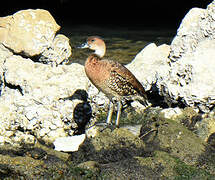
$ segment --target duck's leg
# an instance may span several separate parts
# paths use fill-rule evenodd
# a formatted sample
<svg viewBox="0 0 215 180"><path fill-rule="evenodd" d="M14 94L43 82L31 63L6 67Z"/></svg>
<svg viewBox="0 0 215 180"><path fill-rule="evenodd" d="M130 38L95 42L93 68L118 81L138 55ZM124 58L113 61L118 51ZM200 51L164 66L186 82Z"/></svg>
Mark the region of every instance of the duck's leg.
<svg viewBox="0 0 215 180"><path fill-rule="evenodd" d="M109 109L107 118L106 122L107 124L111 124L112 120L113 108L114 107L112 102L110 99L109 104Z"/></svg>
<svg viewBox="0 0 215 180"><path fill-rule="evenodd" d="M117 127L119 126L119 122L121 113L122 105L121 101L118 101L117 108L117 116L115 124Z"/></svg>

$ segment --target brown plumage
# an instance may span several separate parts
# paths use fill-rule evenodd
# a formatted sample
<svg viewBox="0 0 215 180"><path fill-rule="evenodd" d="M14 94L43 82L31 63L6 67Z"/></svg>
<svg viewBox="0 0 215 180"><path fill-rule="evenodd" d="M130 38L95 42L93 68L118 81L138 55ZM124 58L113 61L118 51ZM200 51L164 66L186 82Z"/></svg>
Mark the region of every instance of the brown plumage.
<svg viewBox="0 0 215 180"><path fill-rule="evenodd" d="M147 97L144 89L140 82L136 78L126 67L119 63L111 60L101 58L105 55L106 47L104 41L100 37L96 36L92 36L88 38L86 43L81 46L81 48L87 48L96 51L88 57L85 63L85 70L86 74L92 83L109 98L110 102L109 107L109 111L107 119L107 123L111 123L111 119L113 110L113 99L117 100L118 102L116 125L119 126L119 120L121 112L122 105L121 103L122 99L134 100L138 100L145 105L147 105L146 101Z"/></svg>

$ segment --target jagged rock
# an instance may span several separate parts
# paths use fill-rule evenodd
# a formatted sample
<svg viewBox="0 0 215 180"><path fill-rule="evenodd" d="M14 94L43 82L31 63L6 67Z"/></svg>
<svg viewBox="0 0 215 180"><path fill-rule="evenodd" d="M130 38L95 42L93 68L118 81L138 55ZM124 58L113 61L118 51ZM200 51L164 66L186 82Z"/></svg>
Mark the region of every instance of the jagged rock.
<svg viewBox="0 0 215 180"><path fill-rule="evenodd" d="M215 33L215 17L215 0L206 9L194 8L190 10L183 20L173 41L170 47L171 49L169 60L170 65L165 74L158 74L157 78L158 80L157 85L159 92L162 96L166 97L167 101L178 104L176 103L182 102L186 106L190 106L198 109L204 112L208 112L214 107L215 101L215 95L214 91L215 85L213 77L215 76L215 64L213 58L215 55L214 51L215 45L215 39L214 41Z"/></svg>
<svg viewBox="0 0 215 180"><path fill-rule="evenodd" d="M57 34L52 43L50 48L46 49L41 55L41 56L38 61L47 63L51 63L57 65L63 62L68 62L69 58L70 57L72 53L71 52L71 47L69 43L69 37L68 39L65 35L59 34Z"/></svg>
<svg viewBox="0 0 215 180"><path fill-rule="evenodd" d="M50 46L55 36L55 34L61 27L56 23L54 19L48 11L40 9L34 10L30 9L28 10L24 10L16 12L14 15L0 18L0 41L3 45L12 50L16 53L23 53L29 56L33 56L38 55L46 48Z"/></svg>
<svg viewBox="0 0 215 180"><path fill-rule="evenodd" d="M214 36L215 38L215 0L206 9L194 8L190 10L183 20L177 32L177 33L170 46L166 45L162 45L158 47L154 44L151 44L144 48L127 67L131 70L134 74L143 84L148 92L149 96L152 100L152 105L158 105L163 107L170 106L176 107L177 106L181 107L190 106L204 112L208 112L214 107L215 101L215 92L214 94L215 84L213 78L215 75L215 62L212 60L215 55L214 51L215 45Z"/></svg>
<svg viewBox="0 0 215 180"><path fill-rule="evenodd" d="M76 97L81 95L88 89L88 80L85 75L83 66L75 63L68 66L64 65L56 67L48 64L59 64L70 57L71 53L71 48L69 44L69 39L65 36L60 34L56 35L56 33L60 28L48 11L39 9L35 10L30 9L17 12L11 16L0 18L0 104L1 116L0 121L1 125L0 140L0 144L9 143L14 145L18 145L23 142L30 144L34 144L37 139L43 140L47 143L52 143L57 137L71 136L82 124L82 129L90 117L91 108L86 98ZM87 120L86 116L79 117L85 113L89 116Z"/></svg>
<svg viewBox="0 0 215 180"><path fill-rule="evenodd" d="M74 119L74 115L79 117L80 111L84 111L87 109L79 108L81 103L82 105L86 99L84 101L80 98L72 97L78 90L86 91L88 86L88 80L85 75L83 66L75 63L68 66L67 65L63 65L56 67L51 67L53 66L34 62L29 59L26 59L21 56L13 55L4 60L2 68L4 71L4 86L2 86L2 90L0 98L1 120L1 130L0 135L6 137L2 141L7 142L9 138L10 141L19 143L21 139L13 139L16 137L20 137L16 134L24 131L25 136L31 134L31 138L35 139L32 135L47 142L53 142L56 138L64 136L73 135L74 131L73 129L78 128L78 126ZM91 110L89 104L85 103L89 110ZM71 97L71 99L62 99L60 98Z"/></svg>
<svg viewBox="0 0 215 180"><path fill-rule="evenodd" d="M68 59L71 55L71 48L69 44L69 39L63 35L58 35L55 37L56 32L60 29L60 26L56 23L54 19L48 11L40 9L33 10L32 8L28 10L22 10L10 16L0 18L0 43L9 49L14 53L23 55L29 57L36 57L36 60L46 63L50 63L59 64L63 61Z"/></svg>
<svg viewBox="0 0 215 180"><path fill-rule="evenodd" d="M186 15L182 21L177 31L177 34L173 40L171 44L171 50L170 57L171 61L175 61L179 60L182 56L184 56L188 55L194 51L200 39L202 40L206 37L205 30L204 32L202 28L206 28L204 24L203 25L201 21L206 18L206 13L204 9L198 8L192 8Z"/></svg>
<svg viewBox="0 0 215 180"><path fill-rule="evenodd" d="M164 98L159 95L160 90L157 85L158 78L158 74L160 76L164 76L165 78L166 74L168 74L170 67L168 63L168 58L170 51L170 46L165 44L158 46L156 44L152 43L147 46L140 52L139 52L131 63L126 66L137 78L142 84L147 92L148 96L148 98L152 104L154 106L158 105L159 106L164 106L162 105L167 103L165 101L164 103Z"/></svg>

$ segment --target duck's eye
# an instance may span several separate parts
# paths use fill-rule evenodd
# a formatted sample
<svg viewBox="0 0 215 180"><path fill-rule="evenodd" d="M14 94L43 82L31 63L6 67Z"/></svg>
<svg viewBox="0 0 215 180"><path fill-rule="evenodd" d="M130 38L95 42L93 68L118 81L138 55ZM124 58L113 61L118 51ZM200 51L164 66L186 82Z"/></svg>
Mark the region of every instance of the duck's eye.
<svg viewBox="0 0 215 180"><path fill-rule="evenodd" d="M96 39L92 39L91 42L94 42L95 40Z"/></svg>

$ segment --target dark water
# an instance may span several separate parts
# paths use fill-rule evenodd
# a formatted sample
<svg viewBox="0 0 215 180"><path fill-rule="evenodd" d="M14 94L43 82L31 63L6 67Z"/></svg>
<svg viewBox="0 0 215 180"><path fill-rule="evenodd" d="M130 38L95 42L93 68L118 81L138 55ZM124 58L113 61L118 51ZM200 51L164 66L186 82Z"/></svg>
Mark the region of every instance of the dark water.
<svg viewBox="0 0 215 180"><path fill-rule="evenodd" d="M123 64L126 64L132 61L138 52L139 52L147 45L151 43L155 43L156 45L160 45L165 43L170 44L172 39L177 31L173 29L155 28L140 28L142 29L134 28L130 28L122 27L124 28L107 26L103 27L99 26L91 26L83 25L81 26L62 27L61 32L70 38L70 42L72 47L72 57L69 63L77 62L83 65L87 57L90 53L90 50L86 49L77 49L76 47L85 42L87 37L94 35L101 36L105 41L107 48L105 57L119 62Z"/></svg>

